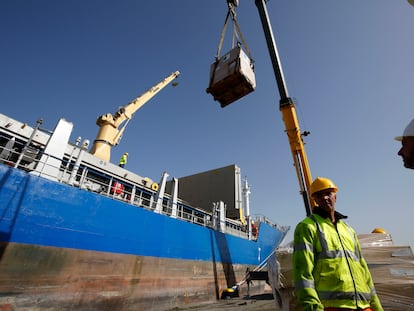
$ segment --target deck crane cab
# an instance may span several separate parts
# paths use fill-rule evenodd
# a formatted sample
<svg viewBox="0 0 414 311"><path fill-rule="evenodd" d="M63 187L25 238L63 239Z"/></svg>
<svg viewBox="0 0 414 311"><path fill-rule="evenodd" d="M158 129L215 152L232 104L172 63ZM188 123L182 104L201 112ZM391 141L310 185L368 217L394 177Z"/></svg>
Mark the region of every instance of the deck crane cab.
<svg viewBox="0 0 414 311"><path fill-rule="evenodd" d="M100 128L96 138L93 143L90 153L103 160L108 162L110 161L111 149L114 146L118 145L128 123L135 112L145 104L160 91L181 74L179 71L175 71L160 82L152 87L135 99L126 105L118 109L118 111L113 115L109 113L99 116L96 123Z"/></svg>

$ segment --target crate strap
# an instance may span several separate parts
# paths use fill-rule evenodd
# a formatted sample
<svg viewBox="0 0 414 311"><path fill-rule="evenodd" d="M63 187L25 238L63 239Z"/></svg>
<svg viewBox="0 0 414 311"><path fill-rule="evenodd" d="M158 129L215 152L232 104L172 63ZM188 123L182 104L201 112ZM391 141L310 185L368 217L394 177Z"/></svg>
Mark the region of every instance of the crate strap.
<svg viewBox="0 0 414 311"><path fill-rule="evenodd" d="M221 34L221 35L217 52L216 57L216 61L217 63L220 57L220 54L224 40L225 35L227 27L228 21L230 15L232 16L232 20L235 27L235 30L233 34L233 39L235 35L236 36L238 40L238 36L240 36L242 43L245 48L251 62L251 63L255 63L254 62L251 56L250 50L244 37L236 18L236 14L235 9L233 4L228 2L228 10ZM234 41L232 44L232 48L234 48Z"/></svg>

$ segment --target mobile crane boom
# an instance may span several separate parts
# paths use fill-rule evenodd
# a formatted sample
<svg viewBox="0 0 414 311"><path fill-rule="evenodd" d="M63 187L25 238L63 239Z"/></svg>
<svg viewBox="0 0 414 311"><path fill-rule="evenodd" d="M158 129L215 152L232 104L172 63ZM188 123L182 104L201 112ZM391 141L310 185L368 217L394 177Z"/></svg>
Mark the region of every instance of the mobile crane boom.
<svg viewBox="0 0 414 311"><path fill-rule="evenodd" d="M302 136L306 136L308 132L301 133L293 100L289 97L279 57L275 40L266 7L265 0L255 0L255 3L258 9L267 44L272 64L280 95L280 103L279 108L281 112L289 142L300 187L301 193L303 197L306 212L308 216L312 213L312 208L315 204L309 194L310 185L312 181L311 174L303 141Z"/></svg>
<svg viewBox="0 0 414 311"><path fill-rule="evenodd" d="M152 87L135 99L126 105L118 109L118 111L113 115L109 113L99 116L96 122L100 129L91 149L90 153L106 161L110 161L111 148L119 143L121 138L130 119L132 118L133 114L145 104L160 91L181 74L179 71L175 71L160 82Z"/></svg>

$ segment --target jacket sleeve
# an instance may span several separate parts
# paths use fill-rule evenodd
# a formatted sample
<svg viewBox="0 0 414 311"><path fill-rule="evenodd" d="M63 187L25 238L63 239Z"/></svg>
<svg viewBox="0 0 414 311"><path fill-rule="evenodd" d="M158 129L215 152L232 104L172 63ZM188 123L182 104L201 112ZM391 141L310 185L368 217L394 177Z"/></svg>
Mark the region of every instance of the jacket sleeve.
<svg viewBox="0 0 414 311"><path fill-rule="evenodd" d="M296 295L303 307L305 311L323 311L324 307L321 302L315 289L313 273L315 265L315 259L314 248L316 236L316 227L302 222L296 226L294 234L293 272L294 283Z"/></svg>

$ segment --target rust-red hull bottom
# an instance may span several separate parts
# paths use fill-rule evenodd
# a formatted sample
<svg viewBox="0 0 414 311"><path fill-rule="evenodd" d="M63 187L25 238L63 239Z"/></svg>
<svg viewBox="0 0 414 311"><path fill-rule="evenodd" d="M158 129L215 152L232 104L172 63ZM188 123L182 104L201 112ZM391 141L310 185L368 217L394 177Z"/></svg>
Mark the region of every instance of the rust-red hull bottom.
<svg viewBox="0 0 414 311"><path fill-rule="evenodd" d="M142 310L167 310L190 303L205 302L219 299L223 290L244 279L247 265L226 265L205 261L170 259L100 252L12 243L1 243L0 264L0 310ZM261 281L256 281L250 288L250 295L262 292L265 283ZM246 295L247 285L239 287L239 295Z"/></svg>

